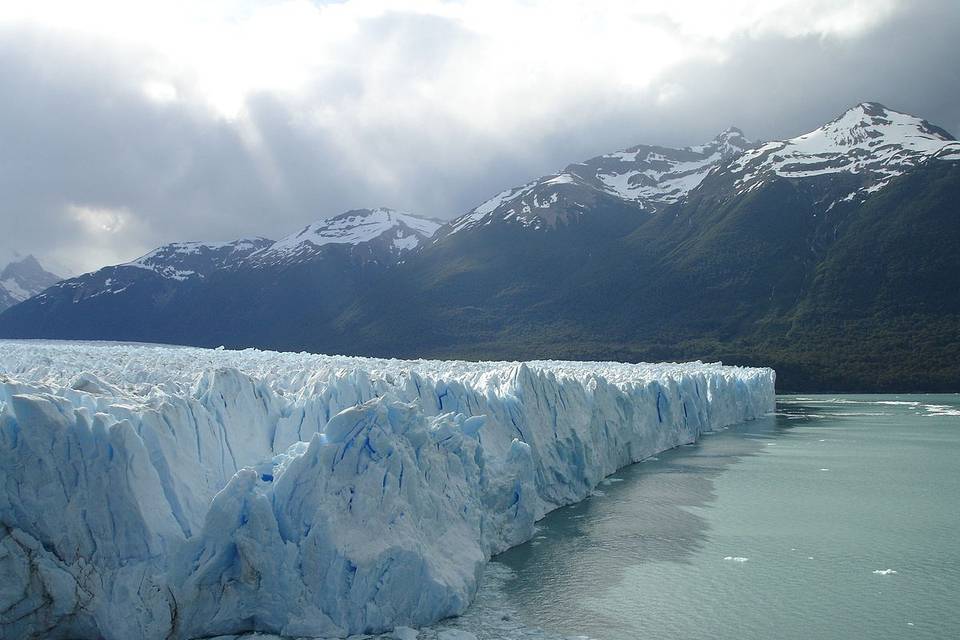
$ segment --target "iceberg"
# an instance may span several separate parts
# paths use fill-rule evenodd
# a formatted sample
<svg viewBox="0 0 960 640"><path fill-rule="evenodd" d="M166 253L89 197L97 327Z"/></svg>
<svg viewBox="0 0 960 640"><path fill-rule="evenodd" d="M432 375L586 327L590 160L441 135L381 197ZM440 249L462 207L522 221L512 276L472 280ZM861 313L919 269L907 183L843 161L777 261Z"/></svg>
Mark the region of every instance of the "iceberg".
<svg viewBox="0 0 960 640"><path fill-rule="evenodd" d="M337 637L426 625L463 612L472 600L489 557L534 537L534 522L553 509L584 499L604 478L624 466L697 439L703 433L766 414L774 409L774 371L698 363L672 364L410 361L285 353L122 344L0 341L0 608L0 637L185 639L256 632L288 636Z"/></svg>

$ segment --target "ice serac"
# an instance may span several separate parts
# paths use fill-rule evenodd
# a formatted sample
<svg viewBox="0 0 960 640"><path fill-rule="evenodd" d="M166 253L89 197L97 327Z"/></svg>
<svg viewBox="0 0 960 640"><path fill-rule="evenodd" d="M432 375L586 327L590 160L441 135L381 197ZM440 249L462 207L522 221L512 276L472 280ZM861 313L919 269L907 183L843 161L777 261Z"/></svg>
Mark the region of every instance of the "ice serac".
<svg viewBox="0 0 960 640"><path fill-rule="evenodd" d="M0 342L0 575L0 627L3 637L137 638L194 638L256 631L295 636L339 636L426 624L466 609L489 556L531 538L534 522L552 509L584 498L602 478L627 464L695 439L703 432L762 415L773 408L774 372L701 363L658 365L559 362L487 363L383 360L269 352L94 344Z"/></svg>

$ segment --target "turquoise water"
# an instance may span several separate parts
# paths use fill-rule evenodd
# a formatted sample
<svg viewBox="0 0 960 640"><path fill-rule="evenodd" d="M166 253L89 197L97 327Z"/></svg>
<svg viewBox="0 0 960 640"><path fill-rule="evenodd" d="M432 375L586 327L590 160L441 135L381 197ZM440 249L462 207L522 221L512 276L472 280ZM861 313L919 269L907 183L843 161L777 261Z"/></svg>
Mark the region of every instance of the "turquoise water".
<svg viewBox="0 0 960 640"><path fill-rule="evenodd" d="M605 640L664 639L803 639L960 638L960 395L918 396L814 396L778 398L777 415L735 427L621 471L598 488L598 494L579 504L555 511L540 522L536 538L499 556L493 568L507 575L496 587L516 622L562 636L581 634Z"/></svg>

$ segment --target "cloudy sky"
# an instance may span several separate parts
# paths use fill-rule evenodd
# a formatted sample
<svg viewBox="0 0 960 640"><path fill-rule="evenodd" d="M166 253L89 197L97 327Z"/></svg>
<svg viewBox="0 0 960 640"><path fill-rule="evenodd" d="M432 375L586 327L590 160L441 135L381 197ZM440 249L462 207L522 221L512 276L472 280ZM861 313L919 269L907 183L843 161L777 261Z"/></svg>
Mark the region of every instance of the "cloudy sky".
<svg viewBox="0 0 960 640"><path fill-rule="evenodd" d="M732 124L754 139L792 137L819 125L856 103L871 99L924 118L960 134L960 2L949 0L782 0L705 2L616 0L347 0L339 2L225 0L152 2L7 0L0 7L0 252L32 253L63 272L75 273L131 259L160 244L175 240L225 240L252 235L280 237L309 222L353 208L387 206L447 219L464 212L494 193L575 161L642 142L680 147L705 141Z"/></svg>

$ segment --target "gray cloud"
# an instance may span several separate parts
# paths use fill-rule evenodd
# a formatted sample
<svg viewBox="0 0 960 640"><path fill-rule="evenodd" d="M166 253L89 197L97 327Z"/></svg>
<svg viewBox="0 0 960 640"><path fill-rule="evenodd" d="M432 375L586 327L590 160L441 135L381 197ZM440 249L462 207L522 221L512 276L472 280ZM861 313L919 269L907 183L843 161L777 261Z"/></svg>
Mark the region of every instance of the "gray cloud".
<svg viewBox="0 0 960 640"><path fill-rule="evenodd" d="M960 3L934 0L907 4L876 26L856 36L785 36L774 33L741 34L724 43L723 59L698 58L680 63L638 90L605 81L603 69L561 91L553 80L540 103L531 92L507 93L491 103L497 80L474 70L485 58L469 56L484 40L454 19L397 12L361 21L359 32L339 46L336 63L318 68L299 92L262 91L248 94L243 118L228 119L192 96L190 83L179 84L181 99L157 102L141 89L158 64L152 51L35 27L0 29L0 193L0 247L29 252L77 271L132 258L160 243L185 239L227 239L256 234L277 238L314 219L354 207L386 205L447 219L461 213L498 191L587 157L642 142L681 146L701 142L734 123L751 137L767 139L798 135L863 100L876 100L927 119L960 134L960 88L955 31L960 22ZM471 118L448 106L452 100L432 78L459 77L476 96L481 117ZM557 66L572 62L590 42L570 42ZM516 86L539 81L518 59ZM645 59L629 61L641 68Z"/></svg>

